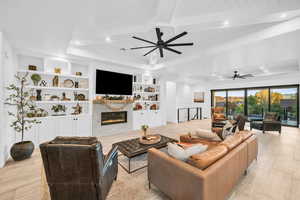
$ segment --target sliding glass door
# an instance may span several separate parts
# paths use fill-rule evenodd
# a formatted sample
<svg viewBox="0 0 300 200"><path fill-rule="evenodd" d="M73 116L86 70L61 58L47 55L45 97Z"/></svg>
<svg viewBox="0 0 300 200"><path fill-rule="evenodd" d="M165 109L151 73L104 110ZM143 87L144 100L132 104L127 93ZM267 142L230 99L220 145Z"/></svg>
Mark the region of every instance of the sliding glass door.
<svg viewBox="0 0 300 200"><path fill-rule="evenodd" d="M283 125L294 126L298 126L299 122L299 85L287 85L283 86L278 86L260 87L252 88L232 89L212 90L212 106L217 107L224 107L224 114L230 119L240 114L247 116L249 120L258 119L262 119L266 112L275 112L279 114Z"/></svg>
<svg viewBox="0 0 300 200"><path fill-rule="evenodd" d="M240 114L243 114L244 116L244 107L245 103L244 98L245 94L245 90L229 90L228 93L228 107L227 105L228 112L227 114L228 118L232 119L236 116Z"/></svg>
<svg viewBox="0 0 300 200"><path fill-rule="evenodd" d="M213 103L214 107L223 107L224 109L224 114L226 114L226 100L227 96L226 95L226 91L215 91L212 93L213 99Z"/></svg>
<svg viewBox="0 0 300 200"><path fill-rule="evenodd" d="M247 112L248 118L249 120L258 119L262 119L265 113L268 111L269 107L269 102L268 104L269 98L269 90L267 89L247 89Z"/></svg>
<svg viewBox="0 0 300 200"><path fill-rule="evenodd" d="M296 126L297 124L297 104L298 88L272 88L270 92L271 96L271 106L270 110L273 112L277 112L280 115L282 123L286 125Z"/></svg>

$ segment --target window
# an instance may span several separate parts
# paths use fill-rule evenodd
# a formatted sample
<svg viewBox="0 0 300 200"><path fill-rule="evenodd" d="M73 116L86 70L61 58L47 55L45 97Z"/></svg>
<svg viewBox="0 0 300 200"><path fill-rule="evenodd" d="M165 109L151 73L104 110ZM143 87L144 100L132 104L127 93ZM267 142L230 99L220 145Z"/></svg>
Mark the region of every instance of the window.
<svg viewBox="0 0 300 200"><path fill-rule="evenodd" d="M247 116L249 120L256 119L262 119L266 112L276 112L280 115L281 121L283 125L294 126L298 126L299 122L299 85L286 85L282 86L259 87L253 88L232 89L216 90L212 90L212 103L211 101L213 107L224 107L224 114L230 119L240 114Z"/></svg>

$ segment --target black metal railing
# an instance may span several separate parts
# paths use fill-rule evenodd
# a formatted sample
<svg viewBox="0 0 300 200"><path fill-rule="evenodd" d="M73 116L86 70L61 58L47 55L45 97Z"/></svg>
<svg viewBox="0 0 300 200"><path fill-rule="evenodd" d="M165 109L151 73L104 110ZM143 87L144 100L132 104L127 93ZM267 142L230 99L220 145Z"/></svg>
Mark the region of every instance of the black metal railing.
<svg viewBox="0 0 300 200"><path fill-rule="evenodd" d="M178 123L183 122L194 120L201 120L202 118L202 108L200 107L189 107L187 108L178 108L177 113L177 119Z"/></svg>

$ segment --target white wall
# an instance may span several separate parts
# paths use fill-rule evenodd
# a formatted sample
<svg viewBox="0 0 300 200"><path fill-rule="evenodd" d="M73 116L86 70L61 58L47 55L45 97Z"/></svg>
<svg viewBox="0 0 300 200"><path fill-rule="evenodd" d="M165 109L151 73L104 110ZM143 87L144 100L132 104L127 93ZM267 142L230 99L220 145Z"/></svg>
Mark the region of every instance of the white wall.
<svg viewBox="0 0 300 200"><path fill-rule="evenodd" d="M4 119L4 86L3 81L4 77L3 68L4 68L2 64L3 60L3 54L2 49L3 45L2 38L3 40L2 34L0 31L0 127L4 127L3 117ZM3 167L5 162L5 158L4 151L6 142L3 140L6 140L4 133L4 130L1 128L0 131L0 167Z"/></svg>
<svg viewBox="0 0 300 200"><path fill-rule="evenodd" d="M0 71L0 80L1 78L0 87L1 89L0 96L2 99L0 113L2 121L1 129L2 133L0 135L1 142L0 155L1 160L0 161L0 167L2 167L4 163L9 157L9 153L11 145L14 143L15 139L15 133L13 129L9 126L9 118L7 113L8 109L7 105L3 106L3 101L7 95L7 91L3 88L14 81L14 75L16 71L16 57L11 46L8 41L5 37L5 35L1 34L2 38L2 49L1 46L1 41L0 44L0 51L2 51L0 55L1 59L0 60L0 67L2 71Z"/></svg>
<svg viewBox="0 0 300 200"><path fill-rule="evenodd" d="M176 98L177 100L176 93L176 84L175 82L167 81L166 84L166 118L167 122L176 123L177 123L177 113Z"/></svg>

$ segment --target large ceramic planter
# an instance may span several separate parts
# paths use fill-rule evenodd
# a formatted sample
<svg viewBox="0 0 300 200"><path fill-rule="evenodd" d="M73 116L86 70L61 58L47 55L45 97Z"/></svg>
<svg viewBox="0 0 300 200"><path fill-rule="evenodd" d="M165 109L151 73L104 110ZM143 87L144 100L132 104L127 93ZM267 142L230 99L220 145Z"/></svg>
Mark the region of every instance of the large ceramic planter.
<svg viewBox="0 0 300 200"><path fill-rule="evenodd" d="M11 156L15 161L19 161L24 160L31 157L32 154L34 150L34 144L30 141L22 141L24 142L15 143L12 147L10 152Z"/></svg>

